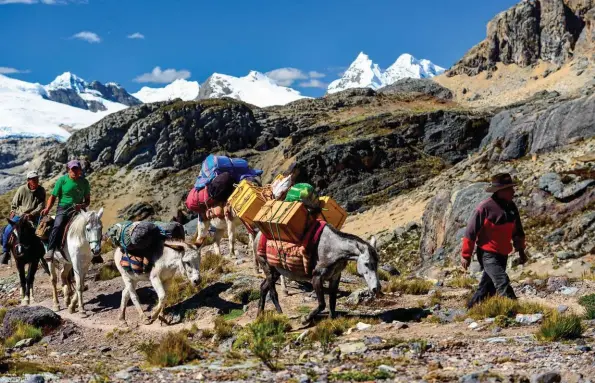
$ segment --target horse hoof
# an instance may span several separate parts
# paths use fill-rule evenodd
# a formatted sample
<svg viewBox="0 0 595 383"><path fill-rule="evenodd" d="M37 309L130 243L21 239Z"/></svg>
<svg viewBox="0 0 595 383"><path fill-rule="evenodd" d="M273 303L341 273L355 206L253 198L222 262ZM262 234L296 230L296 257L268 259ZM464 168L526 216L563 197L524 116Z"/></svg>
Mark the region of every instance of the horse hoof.
<svg viewBox="0 0 595 383"><path fill-rule="evenodd" d="M84 311L80 313L80 317L83 318L87 318L91 315L85 311Z"/></svg>
<svg viewBox="0 0 595 383"><path fill-rule="evenodd" d="M21 306L29 306L29 302L30 304L29 300L24 299L23 301L22 299Z"/></svg>
<svg viewBox="0 0 595 383"><path fill-rule="evenodd" d="M58 305L54 305L53 307L53 311L58 312L60 311L60 306Z"/></svg>
<svg viewBox="0 0 595 383"><path fill-rule="evenodd" d="M68 311L70 314L74 314L75 312L75 308L71 306L68 307Z"/></svg>

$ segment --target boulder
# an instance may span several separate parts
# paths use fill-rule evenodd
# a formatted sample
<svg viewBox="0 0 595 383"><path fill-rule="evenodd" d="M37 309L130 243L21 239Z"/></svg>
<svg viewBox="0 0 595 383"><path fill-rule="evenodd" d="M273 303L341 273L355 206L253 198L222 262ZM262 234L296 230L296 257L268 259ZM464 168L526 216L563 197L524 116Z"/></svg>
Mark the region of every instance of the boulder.
<svg viewBox="0 0 595 383"><path fill-rule="evenodd" d="M490 196L485 191L488 183L477 183L460 187L450 191L441 191L430 201L422 217L422 230L420 244L420 252L423 260L430 260L438 249L442 249L447 257L457 257L460 253L464 229L473 211L480 202Z"/></svg>
<svg viewBox="0 0 595 383"><path fill-rule="evenodd" d="M551 292L555 292L565 287L569 286L569 279L566 277L549 277L547 281L547 290Z"/></svg>
<svg viewBox="0 0 595 383"><path fill-rule="evenodd" d="M553 195L557 199L564 202L572 200L583 194L590 186L595 185L595 180L582 180L578 177L572 176L568 176L564 178L559 174L551 172L552 173L547 173L540 177L539 182L539 188Z"/></svg>
<svg viewBox="0 0 595 383"><path fill-rule="evenodd" d="M430 79L403 78L392 84L378 90L379 93L394 94L423 94L442 99L449 100L453 98L452 92L448 89L442 86Z"/></svg>
<svg viewBox="0 0 595 383"><path fill-rule="evenodd" d="M534 374L531 378L531 383L560 383L562 380L560 373L556 372L546 372L542 373Z"/></svg>
<svg viewBox="0 0 595 383"><path fill-rule="evenodd" d="M61 325L62 321L61 317L48 308L37 306L24 306L10 309L6 312L4 319L2 328L0 332L0 338L6 339L11 336L14 330L15 323L22 322L38 328L42 329L45 334L57 328Z"/></svg>

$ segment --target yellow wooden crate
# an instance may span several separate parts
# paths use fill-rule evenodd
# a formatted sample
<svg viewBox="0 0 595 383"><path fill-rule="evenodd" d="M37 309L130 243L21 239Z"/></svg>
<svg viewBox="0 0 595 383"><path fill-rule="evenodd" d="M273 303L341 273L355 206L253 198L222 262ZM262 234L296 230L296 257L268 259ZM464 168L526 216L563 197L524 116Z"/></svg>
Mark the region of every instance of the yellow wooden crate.
<svg viewBox="0 0 595 383"><path fill-rule="evenodd" d="M310 221L308 211L301 202L293 202L275 201L273 200L266 203L254 219L255 223L267 239L271 239L295 243L300 243Z"/></svg>
<svg viewBox="0 0 595 383"><path fill-rule="evenodd" d="M340 230L344 224L347 217L347 213L333 198L326 196L319 198L322 211L317 218L323 220Z"/></svg>
<svg viewBox="0 0 595 383"><path fill-rule="evenodd" d="M246 180L242 180L228 200L228 202L238 217L250 227L254 229L254 219L266 202L266 199L261 188Z"/></svg>

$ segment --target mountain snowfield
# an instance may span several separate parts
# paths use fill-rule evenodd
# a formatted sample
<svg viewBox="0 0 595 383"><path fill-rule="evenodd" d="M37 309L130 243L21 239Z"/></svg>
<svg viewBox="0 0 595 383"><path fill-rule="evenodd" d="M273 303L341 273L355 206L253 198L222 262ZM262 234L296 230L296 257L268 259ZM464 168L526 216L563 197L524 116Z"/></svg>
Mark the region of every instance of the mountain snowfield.
<svg viewBox="0 0 595 383"><path fill-rule="evenodd" d="M70 135L71 130L84 128L98 121L109 114L126 108L128 106L103 99L98 92L85 92L84 87L84 81L66 72L46 87L39 84L34 84L0 75L0 138L21 137L53 137L60 140L66 140ZM94 101L102 104L106 110L98 113L50 100L50 92L59 89L71 89L79 92L83 100Z"/></svg>
<svg viewBox="0 0 595 383"><path fill-rule="evenodd" d="M276 105L283 105L306 97L301 95L299 91L286 87L278 85L271 79L262 73L255 71L251 71L246 77L237 77L216 73L210 76L201 87L199 93L199 99L227 97L234 98L259 107L264 107Z"/></svg>
<svg viewBox="0 0 595 383"><path fill-rule="evenodd" d="M166 101L179 98L185 101L195 100L198 96L200 87L198 82L194 81L189 81L182 79L178 79L162 88L158 88L144 87L140 90L132 95L144 103L148 103L162 101Z"/></svg>
<svg viewBox="0 0 595 383"><path fill-rule="evenodd" d="M440 67L425 59L419 60L409 54L403 54L388 68L384 72L365 53L361 52L354 61L344 73L341 78L330 83L327 90L329 94L352 88L367 88L378 89L390 85L399 80L405 78L431 78L444 72L445 68Z"/></svg>

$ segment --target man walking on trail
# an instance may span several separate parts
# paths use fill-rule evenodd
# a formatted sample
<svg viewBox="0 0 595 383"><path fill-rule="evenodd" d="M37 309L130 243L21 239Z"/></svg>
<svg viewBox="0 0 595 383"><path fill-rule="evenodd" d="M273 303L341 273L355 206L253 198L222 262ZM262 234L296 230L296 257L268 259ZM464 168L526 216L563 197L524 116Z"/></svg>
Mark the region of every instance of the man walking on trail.
<svg viewBox="0 0 595 383"><path fill-rule="evenodd" d="M517 299L511 286L506 270L508 255L512 252L513 248L519 252L520 263L524 264L527 260L525 252L525 237L518 210L513 200L515 193L514 188L515 184L509 173L499 173L492 178L491 185L485 192L494 193L491 197L480 203L470 218L463 240L462 259L462 265L465 270L470 266L474 249L477 244L477 258L483 270L483 274L478 289L468 304L469 308L494 295Z"/></svg>
<svg viewBox="0 0 595 383"><path fill-rule="evenodd" d="M90 204L90 185L87 179L83 177L81 163L77 160L73 160L67 163L68 173L57 180L51 195L47 202L46 208L42 211L42 215L48 215L54 204L58 199L58 205L54 225L50 234L47 253L44 255L45 260L49 262L53 260L55 250L61 245L65 227L71 218L78 212L87 208ZM94 260L98 262L99 258Z"/></svg>
<svg viewBox="0 0 595 383"><path fill-rule="evenodd" d="M39 183L38 172L32 171L27 174L27 184L23 185L19 187L11 202L11 210L10 217L13 222L17 222L22 219L36 222L43 208L46 196L45 189ZM8 241L13 228L9 223L2 234L2 253L0 261L3 264L8 264L9 256L7 245Z"/></svg>

